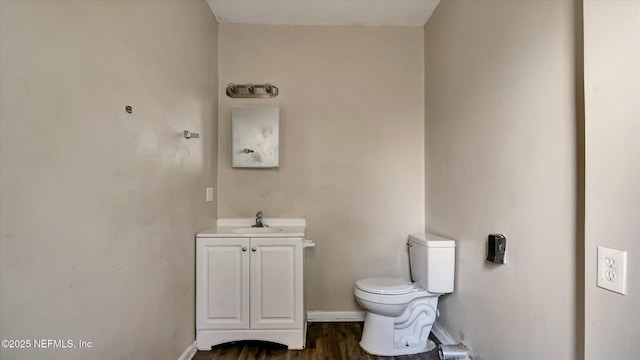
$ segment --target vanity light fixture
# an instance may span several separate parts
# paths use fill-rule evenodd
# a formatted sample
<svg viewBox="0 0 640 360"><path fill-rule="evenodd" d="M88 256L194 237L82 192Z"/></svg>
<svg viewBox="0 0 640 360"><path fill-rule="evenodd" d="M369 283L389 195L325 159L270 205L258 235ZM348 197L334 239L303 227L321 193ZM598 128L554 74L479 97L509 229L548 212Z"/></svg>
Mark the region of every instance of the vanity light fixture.
<svg viewBox="0 0 640 360"><path fill-rule="evenodd" d="M264 84L260 84L256 85L249 83L242 85L238 85L231 83L227 85L226 92L227 96L234 98L272 98L278 95L279 92L277 87L268 83Z"/></svg>

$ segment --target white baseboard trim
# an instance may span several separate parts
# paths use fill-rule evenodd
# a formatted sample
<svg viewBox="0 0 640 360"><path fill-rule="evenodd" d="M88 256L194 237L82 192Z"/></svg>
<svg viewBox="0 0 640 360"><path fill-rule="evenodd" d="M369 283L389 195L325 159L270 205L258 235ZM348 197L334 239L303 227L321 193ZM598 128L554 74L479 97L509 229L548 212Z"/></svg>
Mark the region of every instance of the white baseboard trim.
<svg viewBox="0 0 640 360"><path fill-rule="evenodd" d="M364 321L366 312L362 311L307 311L306 315L308 322L360 322Z"/></svg>
<svg viewBox="0 0 640 360"><path fill-rule="evenodd" d="M196 344L195 340L193 343L188 346L178 359L179 360L190 360L193 358L197 351Z"/></svg>
<svg viewBox="0 0 640 360"><path fill-rule="evenodd" d="M453 345L458 343L445 329L437 322L435 322L432 328L432 332L435 337L439 340L441 344L446 345Z"/></svg>

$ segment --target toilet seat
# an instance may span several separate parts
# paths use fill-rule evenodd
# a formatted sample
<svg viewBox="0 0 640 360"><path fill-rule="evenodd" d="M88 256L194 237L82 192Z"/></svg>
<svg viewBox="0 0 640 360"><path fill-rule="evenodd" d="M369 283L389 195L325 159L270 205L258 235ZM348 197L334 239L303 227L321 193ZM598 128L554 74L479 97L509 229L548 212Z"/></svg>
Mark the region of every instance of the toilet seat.
<svg viewBox="0 0 640 360"><path fill-rule="evenodd" d="M442 295L440 294L433 294L415 284L400 278L367 278L365 279L357 280L354 292L355 296L366 301L383 304L405 304L417 298Z"/></svg>
<svg viewBox="0 0 640 360"><path fill-rule="evenodd" d="M401 278L379 277L375 278L369 278L361 279L356 281L356 287L363 291L374 294L387 295L400 295L409 293L415 290L416 288L412 283Z"/></svg>

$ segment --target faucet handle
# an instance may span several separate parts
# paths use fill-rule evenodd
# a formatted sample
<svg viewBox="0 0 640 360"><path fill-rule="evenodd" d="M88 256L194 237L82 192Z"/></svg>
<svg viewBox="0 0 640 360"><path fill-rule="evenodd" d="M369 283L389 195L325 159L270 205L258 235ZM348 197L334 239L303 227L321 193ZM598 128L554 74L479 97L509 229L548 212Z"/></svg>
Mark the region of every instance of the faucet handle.
<svg viewBox="0 0 640 360"><path fill-rule="evenodd" d="M258 211L256 214L256 218L262 219L261 218L263 217L263 213L262 211Z"/></svg>

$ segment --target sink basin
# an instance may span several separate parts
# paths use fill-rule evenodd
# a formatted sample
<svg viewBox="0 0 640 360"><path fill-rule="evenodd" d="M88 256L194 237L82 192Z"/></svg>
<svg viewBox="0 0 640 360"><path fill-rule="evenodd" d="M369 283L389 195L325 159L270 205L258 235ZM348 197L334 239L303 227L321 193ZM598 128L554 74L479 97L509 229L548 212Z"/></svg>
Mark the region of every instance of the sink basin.
<svg viewBox="0 0 640 360"><path fill-rule="evenodd" d="M254 227L250 227L248 228L239 228L231 230L233 233L250 234L256 234L273 233L277 233L282 232L285 230L283 228L279 228L265 227L261 228L257 227L253 228Z"/></svg>

